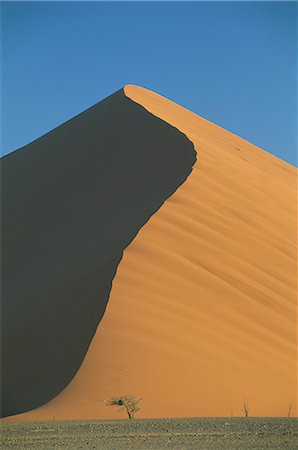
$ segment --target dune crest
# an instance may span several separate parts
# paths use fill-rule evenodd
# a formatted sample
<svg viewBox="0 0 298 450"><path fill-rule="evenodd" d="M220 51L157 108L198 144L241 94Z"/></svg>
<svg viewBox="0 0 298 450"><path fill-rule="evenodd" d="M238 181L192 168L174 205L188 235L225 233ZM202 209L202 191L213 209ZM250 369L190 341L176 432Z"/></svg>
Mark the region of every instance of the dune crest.
<svg viewBox="0 0 298 450"><path fill-rule="evenodd" d="M17 420L107 418L122 418L124 414L105 405L110 396L128 394L143 397L142 408L137 417L233 416L242 415L244 398L249 403L249 414L255 416L286 416L291 402L293 415L297 415L296 304L296 169L266 152L174 103L144 88L129 85L124 88L126 96L184 133L194 144L199 156L192 172L186 181L149 220L126 250L114 280L108 306L81 368L69 386L53 400L39 409L17 416Z"/></svg>

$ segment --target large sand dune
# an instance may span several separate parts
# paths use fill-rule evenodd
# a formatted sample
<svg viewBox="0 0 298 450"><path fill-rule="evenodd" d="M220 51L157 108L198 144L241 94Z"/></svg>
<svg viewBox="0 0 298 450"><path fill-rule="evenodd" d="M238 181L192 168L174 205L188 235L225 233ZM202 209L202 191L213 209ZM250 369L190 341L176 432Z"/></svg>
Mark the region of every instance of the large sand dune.
<svg viewBox="0 0 298 450"><path fill-rule="evenodd" d="M154 93L136 86L125 86L125 94L153 114L176 127L188 136L198 153L197 163L188 179L151 218L126 249L114 280L107 309L79 371L67 388L53 400L39 409L17 416L14 420L105 418L122 417L124 413L105 404L112 395L129 394L144 397L138 417L209 416L241 415L244 397L248 401L251 415L268 416L285 416L291 403L292 415L296 414L296 208L296 171L293 167L240 138Z"/></svg>
<svg viewBox="0 0 298 450"><path fill-rule="evenodd" d="M196 154L192 144L183 133L146 111L143 107L132 101L121 90L27 146L1 159L2 266L1 335L1 417L30 410L44 404L61 392L72 379L81 364L105 309L114 276L124 250L142 226L161 205L187 178L196 159Z"/></svg>

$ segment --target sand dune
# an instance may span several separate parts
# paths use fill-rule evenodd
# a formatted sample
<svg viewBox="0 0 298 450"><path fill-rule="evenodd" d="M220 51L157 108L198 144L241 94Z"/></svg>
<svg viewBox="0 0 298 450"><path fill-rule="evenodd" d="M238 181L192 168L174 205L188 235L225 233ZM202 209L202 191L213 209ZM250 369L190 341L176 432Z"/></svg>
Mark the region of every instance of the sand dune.
<svg viewBox="0 0 298 450"><path fill-rule="evenodd" d="M196 154L192 143L181 132L148 112L142 107L125 96L121 90L27 146L1 159L1 185L2 241L1 356L1 417L30 410L44 404L61 392L70 382L80 366L106 307L113 279L124 250L142 226L162 204L187 178L196 159Z"/></svg>
<svg viewBox="0 0 298 450"><path fill-rule="evenodd" d="M125 251L114 280L107 309L79 371L67 388L53 400L40 408L11 420L106 418L124 417L124 413L107 406L105 402L113 395L132 394L143 398L139 417L216 416L242 415L243 398L248 400L251 415L268 416L287 416L288 404L292 404L292 414L297 415L296 357L296 169L253 145L172 102L146 89L130 85L125 87L126 96L186 134L193 143L198 154L197 162L187 180L148 221Z"/></svg>

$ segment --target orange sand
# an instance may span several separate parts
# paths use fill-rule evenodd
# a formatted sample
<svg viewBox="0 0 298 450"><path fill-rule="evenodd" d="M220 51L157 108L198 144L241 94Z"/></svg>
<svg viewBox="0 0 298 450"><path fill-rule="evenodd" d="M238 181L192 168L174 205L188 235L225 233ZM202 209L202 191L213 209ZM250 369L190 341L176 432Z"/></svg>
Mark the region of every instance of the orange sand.
<svg viewBox="0 0 298 450"><path fill-rule="evenodd" d="M81 368L72 382L59 396L41 408L12 418L16 420L113 418L125 417L124 413L104 404L112 395L129 394L143 397L141 410L137 417L210 416L243 415L242 406L244 397L249 401L250 415L267 416L285 416L292 402L292 415L296 415L296 234L296 171L293 167L240 138L166 99L146 89L130 85L125 88L126 95L183 132L192 140L198 153L198 160L190 177L148 222L126 250L114 281L107 310L94 338Z"/></svg>

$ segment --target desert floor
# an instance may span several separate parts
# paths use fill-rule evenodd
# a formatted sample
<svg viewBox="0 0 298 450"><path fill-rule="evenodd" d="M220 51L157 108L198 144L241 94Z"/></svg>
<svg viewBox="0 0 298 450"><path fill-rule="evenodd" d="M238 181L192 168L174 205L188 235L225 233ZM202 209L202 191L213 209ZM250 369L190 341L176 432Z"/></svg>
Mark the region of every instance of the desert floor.
<svg viewBox="0 0 298 450"><path fill-rule="evenodd" d="M2 449L97 449L160 449L222 449L296 449L298 444L297 419L287 418L203 418L149 419L86 421L59 421L14 423L1 425L1 439L0 444Z"/></svg>

